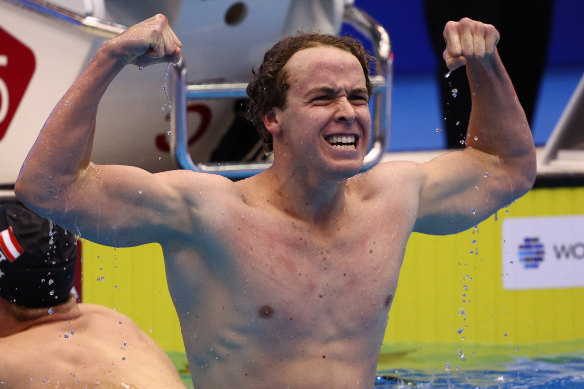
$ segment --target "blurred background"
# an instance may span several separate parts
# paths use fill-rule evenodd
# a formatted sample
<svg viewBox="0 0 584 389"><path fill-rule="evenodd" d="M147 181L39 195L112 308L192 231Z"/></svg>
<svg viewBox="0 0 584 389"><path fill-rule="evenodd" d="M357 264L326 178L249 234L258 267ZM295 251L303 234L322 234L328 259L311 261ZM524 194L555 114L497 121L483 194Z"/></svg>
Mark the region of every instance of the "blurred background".
<svg viewBox="0 0 584 389"><path fill-rule="evenodd" d="M438 238L414 234L408 246L380 362L380 368L433 366L443 368L446 361L460 363L465 352L467 365L493 353L513 355L556 354L584 350L584 267L581 232L584 228L584 175L558 173L557 177L534 190L475 229L456 235ZM341 24L344 5L353 3L380 23L389 33L395 54L389 155L412 151L432 154L446 147L439 81L436 71L439 59L434 55L425 17L423 0L396 1L382 0L253 0L245 1L207 0L129 1L89 0L57 0L58 4L90 16L130 26L156 12L165 12L183 42L189 82L248 81L251 68L259 63L263 51L283 35L304 27L362 37L355 29ZM106 37L90 34L61 20L56 21L21 6L28 1L0 0L0 197L13 197L13 184L26 155L50 111ZM84 241L82 300L112 307L130 316L170 354L175 353L178 368L188 376L179 324L167 288L160 246L152 244L129 249L116 249ZM169 69L162 65L144 69L126 68L113 83L101 103L93 158L99 163L130 163L155 171L175 168L169 153ZM545 64L532 122L535 144L544 147L584 73L584 3L580 0L554 0L547 49L527 54L535 60L544 56ZM222 138L234 124L241 123L238 101L201 100L188 106L189 145L192 154L211 160ZM561 281L555 284L538 283L518 286L505 278L510 263L520 266L518 246L506 247L505 242L527 239L536 235L547 248L560 244L573 248L571 266L530 270L523 276L531 280L536 272L548 280L553 273ZM524 218L543 228L506 236L517 220ZM524 13L515 17L519 27L533 18L529 1ZM558 236L548 237L550 230L572 241L558 243ZM476 345L500 347L494 351ZM423 353L440 354L434 360ZM442 344L437 351L428 345ZM576 128L582 141L582 127ZM546 258L545 264L559 263Z"/></svg>
<svg viewBox="0 0 584 389"><path fill-rule="evenodd" d="M441 149L445 146L445 138L443 133L435 130L444 128L439 99L439 89L435 74L437 59L433 52L423 7L423 0L397 1L356 0L355 4L368 12L388 30L393 44L395 56L395 74L390 151ZM551 17L551 26L543 76L532 125L536 145L541 146L545 144L584 72L584 24L581 19L584 14L584 3L577 0L555 0ZM529 3L526 3L524 18L516 21L521 26L531 17ZM542 53L532 52L534 59ZM350 34L354 33L349 29L345 29Z"/></svg>

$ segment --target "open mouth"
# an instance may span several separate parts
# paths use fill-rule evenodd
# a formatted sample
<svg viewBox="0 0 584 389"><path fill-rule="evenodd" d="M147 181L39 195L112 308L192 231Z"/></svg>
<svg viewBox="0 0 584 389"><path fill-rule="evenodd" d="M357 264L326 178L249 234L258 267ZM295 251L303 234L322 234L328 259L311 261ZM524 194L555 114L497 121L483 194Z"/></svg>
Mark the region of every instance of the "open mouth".
<svg viewBox="0 0 584 389"><path fill-rule="evenodd" d="M327 142L337 149L342 150L355 150L357 145L358 138L354 135L332 135L325 138Z"/></svg>

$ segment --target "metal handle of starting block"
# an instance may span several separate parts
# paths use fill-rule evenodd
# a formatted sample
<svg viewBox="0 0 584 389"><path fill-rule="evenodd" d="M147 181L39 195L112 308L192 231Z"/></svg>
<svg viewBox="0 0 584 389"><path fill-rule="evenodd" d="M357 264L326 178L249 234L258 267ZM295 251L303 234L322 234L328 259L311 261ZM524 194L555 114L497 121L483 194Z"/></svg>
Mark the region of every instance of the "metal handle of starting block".
<svg viewBox="0 0 584 389"><path fill-rule="evenodd" d="M127 27L123 25L104 20L90 16L82 15L78 13L62 7L49 1L37 0L1 0L29 10L54 20L59 20L67 24L75 26L95 36L110 39L123 32Z"/></svg>
<svg viewBox="0 0 584 389"><path fill-rule="evenodd" d="M171 124L171 153L174 160L180 168L201 172L217 174L230 178L242 178L249 177L262 171L270 166L270 162L260 163L223 162L219 163L194 163L188 149L187 124L187 102L199 99L232 98L240 98L247 97L246 92L247 83L193 84L187 84L187 71L185 63L181 61L173 68L171 80L171 103L172 107ZM375 52L376 64L376 74L371 77L373 88L373 136L371 148L365 157L362 171L368 170L380 161L389 144L390 130L391 98L393 79L393 57L390 39L385 29L371 18L367 13L352 5L347 5L345 9L344 22L355 28L371 41Z"/></svg>

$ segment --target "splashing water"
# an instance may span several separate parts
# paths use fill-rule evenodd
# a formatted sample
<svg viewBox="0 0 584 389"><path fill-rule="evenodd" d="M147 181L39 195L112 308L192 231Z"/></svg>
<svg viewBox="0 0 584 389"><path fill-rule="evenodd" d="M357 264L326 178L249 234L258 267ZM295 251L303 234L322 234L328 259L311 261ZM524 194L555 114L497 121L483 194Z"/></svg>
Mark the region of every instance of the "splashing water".
<svg viewBox="0 0 584 389"><path fill-rule="evenodd" d="M453 71L448 71L444 76L444 78L449 78L452 72Z"/></svg>
<svg viewBox="0 0 584 389"><path fill-rule="evenodd" d="M167 112L165 111L171 112L172 110L172 106L168 90L169 81L170 77L170 70L173 65L174 64L168 64L165 75L165 80L163 85L163 89L165 100L162 107L161 108L162 112Z"/></svg>
<svg viewBox="0 0 584 389"><path fill-rule="evenodd" d="M466 361L466 358L463 352L461 351L463 350L458 350L458 354L459 358L463 361Z"/></svg>
<svg viewBox="0 0 584 389"><path fill-rule="evenodd" d="M56 232L54 230L54 224L52 220L49 220L49 247L54 246L55 242L54 240L54 236Z"/></svg>

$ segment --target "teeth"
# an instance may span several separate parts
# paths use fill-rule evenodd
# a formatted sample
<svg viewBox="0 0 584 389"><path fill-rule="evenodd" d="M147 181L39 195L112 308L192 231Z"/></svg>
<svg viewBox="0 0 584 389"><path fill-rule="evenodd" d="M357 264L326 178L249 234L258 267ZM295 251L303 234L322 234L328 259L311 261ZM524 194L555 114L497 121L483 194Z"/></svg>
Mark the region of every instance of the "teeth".
<svg viewBox="0 0 584 389"><path fill-rule="evenodd" d="M355 148L355 146L353 145L333 145L333 147L334 147L341 150L354 150Z"/></svg>
<svg viewBox="0 0 584 389"><path fill-rule="evenodd" d="M343 150L354 150L356 147L356 135L351 135L341 136L335 135L328 138L327 141L333 146L338 149Z"/></svg>
<svg viewBox="0 0 584 389"><path fill-rule="evenodd" d="M328 138L328 142L332 144L355 144L355 136L353 135L349 135L345 136L332 136Z"/></svg>

